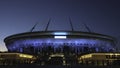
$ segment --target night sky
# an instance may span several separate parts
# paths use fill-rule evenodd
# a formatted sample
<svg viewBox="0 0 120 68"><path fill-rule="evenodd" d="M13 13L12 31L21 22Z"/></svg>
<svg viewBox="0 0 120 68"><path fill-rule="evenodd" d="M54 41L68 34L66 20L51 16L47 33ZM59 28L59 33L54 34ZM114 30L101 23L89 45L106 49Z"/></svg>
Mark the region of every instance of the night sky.
<svg viewBox="0 0 120 68"><path fill-rule="evenodd" d="M5 37L6 37L13 34L25 32L31 31L30 30L36 22L40 22L39 23L34 31L41 31L45 30L45 27L49 19L50 18L51 18L51 22L48 30L71 30L68 17L69 18L70 16L75 30L78 31L87 31L84 26L83 23L86 23L91 30L92 31L98 33L109 35L117 38L118 40L120 37L120 4L119 0L0 0L0 50L2 51L6 51L5 45L3 41Z"/></svg>

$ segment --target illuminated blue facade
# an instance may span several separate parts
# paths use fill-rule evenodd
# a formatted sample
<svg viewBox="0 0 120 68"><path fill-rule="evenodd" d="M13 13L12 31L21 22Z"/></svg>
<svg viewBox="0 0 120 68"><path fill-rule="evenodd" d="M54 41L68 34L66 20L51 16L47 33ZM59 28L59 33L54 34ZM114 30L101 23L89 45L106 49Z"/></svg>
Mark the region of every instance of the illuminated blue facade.
<svg viewBox="0 0 120 68"><path fill-rule="evenodd" d="M17 52L30 53L35 54L52 53L75 53L79 54L87 52L111 52L115 51L115 44L113 38L108 36L99 34L83 32L32 32L30 33L24 33L11 36L6 38L5 41L7 47L10 52Z"/></svg>

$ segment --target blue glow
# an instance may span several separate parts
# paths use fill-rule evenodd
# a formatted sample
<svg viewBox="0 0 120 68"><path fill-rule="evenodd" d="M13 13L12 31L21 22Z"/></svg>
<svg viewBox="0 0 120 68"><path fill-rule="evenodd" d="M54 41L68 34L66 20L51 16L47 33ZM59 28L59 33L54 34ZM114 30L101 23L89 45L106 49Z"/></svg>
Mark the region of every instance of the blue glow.
<svg viewBox="0 0 120 68"><path fill-rule="evenodd" d="M91 48L95 48L96 51L102 50L106 51L110 51L108 50L113 49L113 47L112 42L108 41L101 40L91 39L86 38L86 39L81 38L79 39L73 39L75 38L71 39L70 38L64 39L56 39L50 38L52 39L45 38L47 39L26 39L22 40L24 39L14 41L14 42L6 46L8 46L7 49L12 51L17 50L23 51L19 48L23 47L26 48L32 47L31 46L35 48L42 48L47 46L51 46L55 48L64 47L62 46L66 45L73 48L79 48L77 49L86 47Z"/></svg>
<svg viewBox="0 0 120 68"><path fill-rule="evenodd" d="M65 32L54 32L54 35L67 35L67 33Z"/></svg>

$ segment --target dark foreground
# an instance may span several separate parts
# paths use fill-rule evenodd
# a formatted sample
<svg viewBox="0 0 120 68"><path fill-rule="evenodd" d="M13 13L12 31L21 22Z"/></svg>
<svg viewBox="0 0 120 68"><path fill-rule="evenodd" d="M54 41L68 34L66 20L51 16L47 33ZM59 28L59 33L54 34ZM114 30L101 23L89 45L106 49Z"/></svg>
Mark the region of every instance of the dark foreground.
<svg viewBox="0 0 120 68"><path fill-rule="evenodd" d="M120 66L94 66L80 65L76 65L68 66L54 65L48 65L44 66L36 65L0 65L0 68L120 68Z"/></svg>

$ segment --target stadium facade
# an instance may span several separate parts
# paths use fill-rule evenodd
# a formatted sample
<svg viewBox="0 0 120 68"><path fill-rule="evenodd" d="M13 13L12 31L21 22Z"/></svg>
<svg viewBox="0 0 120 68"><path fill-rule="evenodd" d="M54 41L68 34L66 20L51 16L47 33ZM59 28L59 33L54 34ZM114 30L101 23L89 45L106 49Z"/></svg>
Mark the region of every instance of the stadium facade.
<svg viewBox="0 0 120 68"><path fill-rule="evenodd" d="M21 56L21 54L24 54L24 56L22 56L22 58L28 58L32 60L25 59L27 60L22 60L24 63L31 64L46 65L51 64L49 65L53 64L58 65L56 64L67 65L85 65L83 64L92 65L109 65L115 63L114 61L116 60L119 60L120 53L115 53L117 52L115 46L116 48L116 42L115 38L114 38L110 36L96 33L90 32L75 31L71 30L73 31L37 31L21 33L9 36L4 39L5 44L8 49L9 54L11 54L12 56L13 53L17 55L19 55L20 56L15 58L21 58ZM3 64L4 60L2 60L7 58L2 57L0 60L1 60L1 64ZM6 56L4 55L6 54L2 53L0 54ZM91 60L95 57L93 56L97 57L93 60ZM26 55L32 56L31 58ZM11 59L11 63L11 65L13 61ZM112 56L114 58L109 58ZM5 63L8 63L7 60ZM102 57L98 57L98 55L100 56ZM17 59L19 60L21 61L21 59ZM10 61L11 58L9 58ZM117 62L119 61L115 61ZM48 24L49 26L49 23Z"/></svg>
<svg viewBox="0 0 120 68"><path fill-rule="evenodd" d="M9 52L20 52L24 53L39 54L39 53L42 54L42 53L45 54L45 52L50 52L50 54L53 53L62 53L67 52L72 54L76 53L74 54L79 54L85 52L83 53L88 52L86 53L91 52L112 52L116 49L114 48L115 46L115 42L112 37L105 35L93 33L83 32L67 31L43 31L41 32L30 32L18 34L10 36L6 38L5 39L5 43L7 47Z"/></svg>

